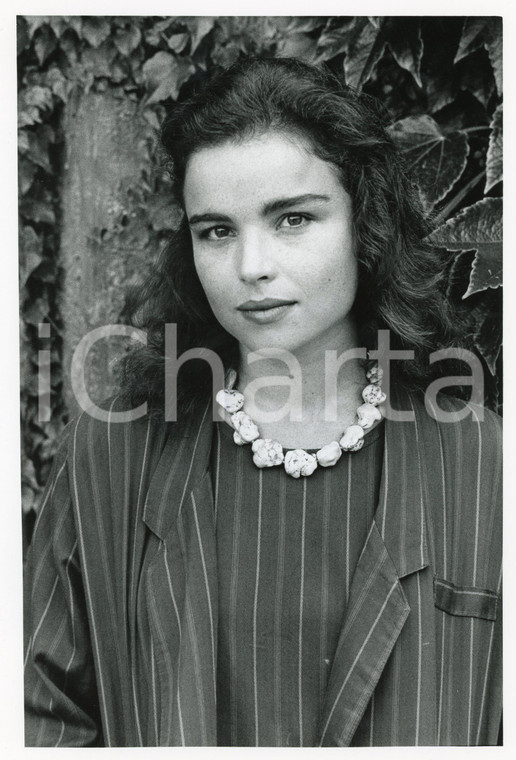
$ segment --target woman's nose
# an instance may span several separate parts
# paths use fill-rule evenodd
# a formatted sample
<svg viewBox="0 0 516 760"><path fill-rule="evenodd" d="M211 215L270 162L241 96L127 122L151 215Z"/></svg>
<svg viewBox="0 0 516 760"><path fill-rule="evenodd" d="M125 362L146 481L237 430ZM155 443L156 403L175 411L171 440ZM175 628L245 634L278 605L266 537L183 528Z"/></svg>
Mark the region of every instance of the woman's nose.
<svg viewBox="0 0 516 760"><path fill-rule="evenodd" d="M272 279L277 275L275 260L271 248L271 242L266 235L253 231L242 236L240 240L238 266L240 279L245 282L253 282L265 279Z"/></svg>

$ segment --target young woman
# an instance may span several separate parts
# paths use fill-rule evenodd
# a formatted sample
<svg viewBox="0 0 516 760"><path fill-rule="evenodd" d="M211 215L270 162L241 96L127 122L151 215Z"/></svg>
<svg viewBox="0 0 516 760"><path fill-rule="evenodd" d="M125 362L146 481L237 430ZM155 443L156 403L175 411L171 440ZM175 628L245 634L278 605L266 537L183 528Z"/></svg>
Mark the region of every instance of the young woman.
<svg viewBox="0 0 516 760"><path fill-rule="evenodd" d="M184 221L132 305L133 320L146 330L147 345L126 359L122 394L106 404L104 420L85 413L68 426L38 517L27 568L27 744L60 746L223 745L298 746L496 744L501 719L500 496L500 428L498 418L480 407L430 390L438 362L430 363L430 353L458 342L441 289L439 255L422 241L427 232L414 189L408 181L377 106L324 71L293 60L250 60L235 64L171 111L162 132ZM146 403L132 420L118 415ZM398 353L388 359L385 340ZM381 367L370 360L377 348Z"/></svg>

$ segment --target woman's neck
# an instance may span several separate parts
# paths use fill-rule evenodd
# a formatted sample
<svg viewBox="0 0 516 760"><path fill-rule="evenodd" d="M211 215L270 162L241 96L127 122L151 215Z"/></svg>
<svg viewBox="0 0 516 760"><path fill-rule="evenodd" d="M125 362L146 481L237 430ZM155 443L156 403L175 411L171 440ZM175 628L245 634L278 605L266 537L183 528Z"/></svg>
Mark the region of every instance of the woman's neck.
<svg viewBox="0 0 516 760"><path fill-rule="evenodd" d="M367 383L360 359L351 355L355 340L341 341L337 348L330 349L326 342L295 353L278 350L252 353L242 347L238 384L238 388L245 395L245 410L258 425L262 437L276 439L286 448L318 448L341 436L346 427L353 423L357 407L362 403L361 392ZM346 351L349 358L339 366L338 358Z"/></svg>

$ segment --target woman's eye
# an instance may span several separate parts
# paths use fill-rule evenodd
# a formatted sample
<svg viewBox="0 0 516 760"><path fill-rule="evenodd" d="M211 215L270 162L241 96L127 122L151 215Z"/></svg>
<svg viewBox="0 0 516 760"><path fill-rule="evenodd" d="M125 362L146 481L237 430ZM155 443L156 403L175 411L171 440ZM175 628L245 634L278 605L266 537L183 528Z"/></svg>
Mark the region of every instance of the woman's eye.
<svg viewBox="0 0 516 760"><path fill-rule="evenodd" d="M231 231L228 227L220 226L216 226L205 230L201 233L201 237L210 240L221 240L226 238L231 235Z"/></svg>
<svg viewBox="0 0 516 760"><path fill-rule="evenodd" d="M306 224L309 218L303 214L288 214L281 220L280 227L285 227L289 228L300 227Z"/></svg>

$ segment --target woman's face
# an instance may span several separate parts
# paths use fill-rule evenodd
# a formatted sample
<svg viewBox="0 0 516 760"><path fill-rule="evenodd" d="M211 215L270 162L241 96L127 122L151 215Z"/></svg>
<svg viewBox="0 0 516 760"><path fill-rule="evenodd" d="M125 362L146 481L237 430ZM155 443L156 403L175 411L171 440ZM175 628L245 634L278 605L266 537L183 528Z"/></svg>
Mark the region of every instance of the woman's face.
<svg viewBox="0 0 516 760"><path fill-rule="evenodd" d="M283 348L295 353L310 347L338 349L355 344L354 329L350 313L357 286L357 267L354 249L351 200L337 176L337 168L314 155L308 142L293 134L272 131L241 142L229 142L195 152L187 165L184 188L185 208L191 231L195 267L211 307L220 324L250 352L265 348Z"/></svg>

